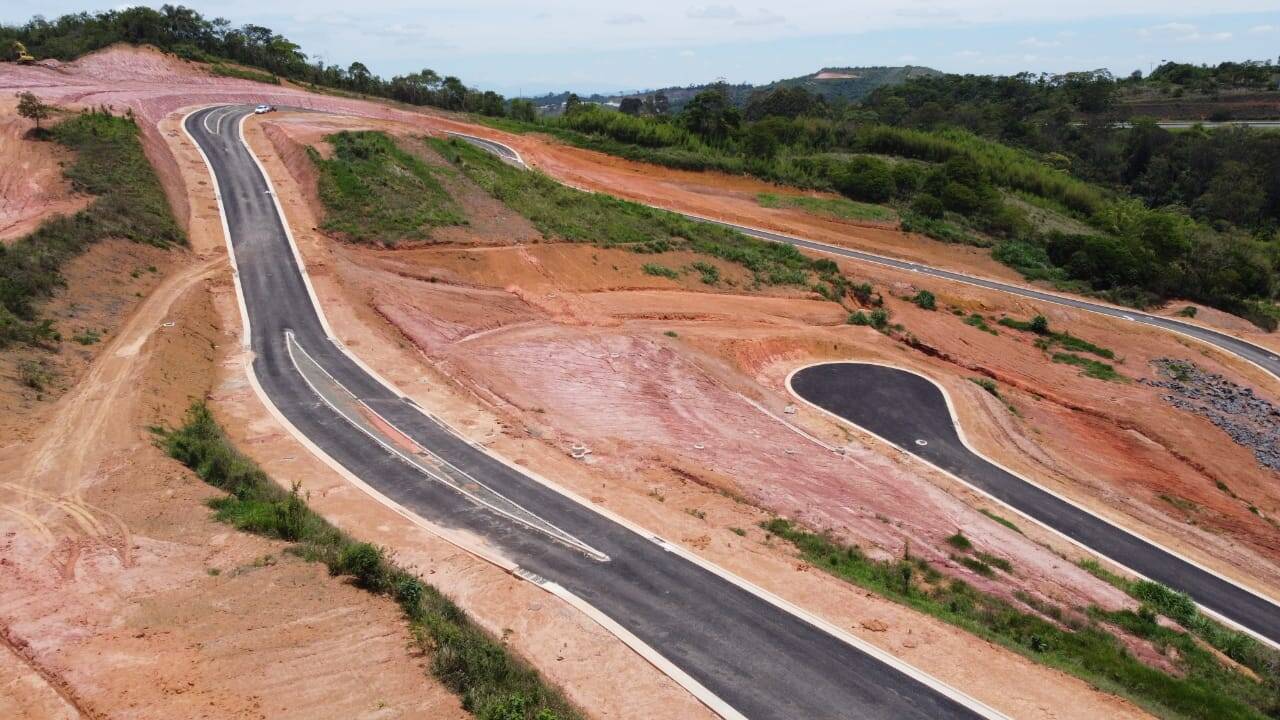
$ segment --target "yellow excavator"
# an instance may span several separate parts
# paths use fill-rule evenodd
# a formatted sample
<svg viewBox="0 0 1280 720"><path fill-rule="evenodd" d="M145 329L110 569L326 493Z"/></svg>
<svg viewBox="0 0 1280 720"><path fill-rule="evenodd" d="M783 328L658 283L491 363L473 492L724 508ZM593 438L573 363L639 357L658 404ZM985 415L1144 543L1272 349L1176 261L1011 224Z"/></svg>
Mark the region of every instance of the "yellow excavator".
<svg viewBox="0 0 1280 720"><path fill-rule="evenodd" d="M15 40L12 44L10 54L12 60L22 64L29 64L34 62L35 58L30 54L25 46L22 42Z"/></svg>

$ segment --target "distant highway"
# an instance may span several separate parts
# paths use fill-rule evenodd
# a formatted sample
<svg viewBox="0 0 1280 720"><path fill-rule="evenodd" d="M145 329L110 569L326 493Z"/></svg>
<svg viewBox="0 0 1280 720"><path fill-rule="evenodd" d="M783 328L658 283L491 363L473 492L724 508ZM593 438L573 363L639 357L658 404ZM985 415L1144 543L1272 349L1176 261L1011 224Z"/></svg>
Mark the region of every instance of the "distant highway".
<svg viewBox="0 0 1280 720"><path fill-rule="evenodd" d="M1280 380L1280 354L1225 333L1169 318L1033 288L961 273L918 263L800 238L780 233L684 213L679 213L691 219L717 224L756 238L787 244L814 251L903 270L1025 297L1044 303L1069 307L1155 327L1189 336L1247 360ZM505 145L488 139L456 133L449 133L498 155L511 163L525 166L518 153Z"/></svg>
<svg viewBox="0 0 1280 720"><path fill-rule="evenodd" d="M998 713L908 665L657 536L617 520L495 456L460 435L381 380L344 349L330 333L267 177L243 139L241 128L249 107L222 106L199 110L185 118L184 127L207 159L226 227L252 361L251 376L267 402L296 436L378 494L440 527L483 539L484 547L514 565L511 572L582 606L631 646L723 717L787 720L798 718L1002 718Z"/></svg>

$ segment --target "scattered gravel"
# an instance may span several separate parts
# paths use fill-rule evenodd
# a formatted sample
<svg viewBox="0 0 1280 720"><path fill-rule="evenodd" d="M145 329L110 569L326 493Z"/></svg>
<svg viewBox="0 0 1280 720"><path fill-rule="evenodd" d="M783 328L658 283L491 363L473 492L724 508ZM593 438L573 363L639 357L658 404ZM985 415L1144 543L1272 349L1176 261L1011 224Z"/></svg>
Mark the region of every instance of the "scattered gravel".
<svg viewBox="0 0 1280 720"><path fill-rule="evenodd" d="M1252 450L1259 463L1271 469L1280 471L1280 408L1255 394L1251 388L1241 387L1220 375L1206 372L1190 361L1167 358L1158 358L1152 361L1160 379L1139 381L1146 384L1172 391L1162 397L1176 408L1195 413L1211 421L1229 435L1235 442Z"/></svg>

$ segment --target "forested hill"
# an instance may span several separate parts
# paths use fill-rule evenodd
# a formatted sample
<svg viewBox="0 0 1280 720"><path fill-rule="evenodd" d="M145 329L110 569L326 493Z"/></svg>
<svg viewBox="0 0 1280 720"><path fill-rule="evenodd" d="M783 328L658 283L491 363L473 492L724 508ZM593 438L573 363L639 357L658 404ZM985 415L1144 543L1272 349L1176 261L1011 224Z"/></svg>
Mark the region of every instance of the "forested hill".
<svg viewBox="0 0 1280 720"><path fill-rule="evenodd" d="M710 83L642 91L582 96L583 101L597 104L617 106L628 97L649 98L659 95L666 96L669 111L678 112L698 93L714 88L722 88L734 105L743 109L754 94L769 93L776 89L800 87L815 95L822 95L829 103L843 104L860 100L879 87L900 83L913 78L939 76L939 71L920 66L877 66L873 67L828 67L807 75L774 81L763 85ZM571 92L566 91L530 98L542 112L554 114L562 110Z"/></svg>

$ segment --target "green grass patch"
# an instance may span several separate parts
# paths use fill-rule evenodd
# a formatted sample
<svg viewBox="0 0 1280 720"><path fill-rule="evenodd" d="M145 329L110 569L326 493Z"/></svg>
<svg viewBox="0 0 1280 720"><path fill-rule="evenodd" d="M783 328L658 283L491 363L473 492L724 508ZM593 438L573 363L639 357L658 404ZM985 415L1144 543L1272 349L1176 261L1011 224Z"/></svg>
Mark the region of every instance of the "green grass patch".
<svg viewBox="0 0 1280 720"><path fill-rule="evenodd" d="M976 377L969 377L970 381L974 383L996 398L1001 398L997 384L995 381L988 378Z"/></svg>
<svg viewBox="0 0 1280 720"><path fill-rule="evenodd" d="M759 193L756 198L759 205L768 208L793 208L802 210L811 214L846 220L887 222L896 219L896 213L888 207L839 198L818 198L805 196L783 195L768 193Z"/></svg>
<svg viewBox="0 0 1280 720"><path fill-rule="evenodd" d="M209 66L209 72L214 75L247 80L266 84L279 85L280 81L278 77L270 73L248 69L220 63L214 63Z"/></svg>
<svg viewBox="0 0 1280 720"><path fill-rule="evenodd" d="M701 280L704 284L715 285L719 283L720 279L720 272L718 267L709 263L702 261L696 261L690 264L690 268L698 272Z"/></svg>
<svg viewBox="0 0 1280 720"><path fill-rule="evenodd" d="M968 325L979 329L993 335L999 335L998 331L990 327L985 318L981 314L974 313L966 318L964 322Z"/></svg>
<svg viewBox="0 0 1280 720"><path fill-rule="evenodd" d="M806 531L781 518L761 524L768 533L792 543L807 562L840 578L945 621L1045 665L1067 672L1102 690L1118 694L1161 717L1217 719L1273 717L1280 704L1280 684L1276 676L1274 653L1241 633L1234 633L1250 643L1235 650L1250 657L1246 664L1264 679L1259 683L1227 667L1186 634L1147 623L1135 614L1090 612L1087 617L1069 616L1026 595L1022 601L1052 617L1053 621L996 596L977 591L962 581L946 580L924 560L910 557L893 561L871 560L858 547L842 544L829 537ZM1113 632L1099 621L1111 622L1155 641L1159 647L1177 647L1181 678L1146 665L1129 653ZM1184 615L1188 609L1178 600L1147 589L1159 606ZM992 571L992 556L968 558Z"/></svg>
<svg viewBox="0 0 1280 720"><path fill-rule="evenodd" d="M82 345L90 345L95 344L101 340L101 336L96 330L90 329L84 329L71 336L74 341Z"/></svg>
<svg viewBox="0 0 1280 720"><path fill-rule="evenodd" d="M217 519L243 530L295 543L289 551L307 560L325 563L332 575L350 576L357 586L394 600L401 606L416 644L431 655L431 672L461 697L463 707L481 720L575 720L582 716L533 670L472 622L458 606L430 585L391 562L381 548L352 539L308 508L296 485L290 492L279 487L251 460L231 445L203 402L192 405L182 426L175 429L157 429L158 442L170 455L195 471L204 481L228 493L211 501Z"/></svg>
<svg viewBox="0 0 1280 720"><path fill-rule="evenodd" d="M1024 321L1008 317L1003 317L998 321L1000 325L1042 336L1046 341L1046 349L1056 344L1067 350L1081 352L1087 352L1108 359L1115 359L1115 352L1109 349L1095 344L1066 332L1051 331L1048 326L1047 321L1037 322L1043 320L1043 316L1037 316L1032 321Z"/></svg>
<svg viewBox="0 0 1280 720"><path fill-rule="evenodd" d="M936 309L936 298L933 293L927 290L919 290L916 295L911 298L911 302L923 309L932 311Z"/></svg>
<svg viewBox="0 0 1280 720"><path fill-rule="evenodd" d="M958 224L946 219L936 218L931 218L912 212L906 212L901 216L900 229L906 232L917 233L947 243L969 245L977 247L987 247L991 245L990 241L977 237Z"/></svg>
<svg viewBox="0 0 1280 720"><path fill-rule="evenodd" d="M984 515L996 522L1022 535L1022 532L1017 525L1007 519L1000 516L986 509L981 509L980 512Z"/></svg>
<svg viewBox="0 0 1280 720"><path fill-rule="evenodd" d="M72 216L57 216L13 244L0 244L0 348L15 342L49 346L62 339L50 321L39 317L37 305L65 283L60 267L95 242L112 236L162 247L185 243L185 236L173 218L166 197L140 143L138 129L132 118L88 111L65 120L51 129L52 139L75 152L75 159L63 172L76 190L96 196L88 207Z"/></svg>
<svg viewBox="0 0 1280 720"><path fill-rule="evenodd" d="M319 172L319 194L327 212L322 228L355 241L393 246L403 241L426 239L434 227L465 224L463 213L435 176L438 170L401 149L385 133L373 131L342 132L326 137L334 150L333 158L325 159L314 149L307 149Z"/></svg>
<svg viewBox="0 0 1280 720"><path fill-rule="evenodd" d="M664 266L652 263L645 263L642 268L645 273L652 276L663 277L675 280L679 278L680 274L678 271Z"/></svg>
<svg viewBox="0 0 1280 720"><path fill-rule="evenodd" d="M1109 364L1070 353L1059 352L1052 354L1053 362L1073 365L1081 368L1085 376L1101 380L1117 382L1124 382L1126 378L1115 371L1114 367Z"/></svg>
<svg viewBox="0 0 1280 720"><path fill-rule="evenodd" d="M429 139L431 146L481 187L532 222L544 236L555 237L572 242L590 242L606 247L628 247L643 252L661 252L684 249L714 257L743 266L752 272L756 283L776 285L807 285L816 263L791 245L755 239L721 226L694 221L675 214L598 193L586 193L560 184L540 172L523 170L509 166L486 152L461 141Z"/></svg>

